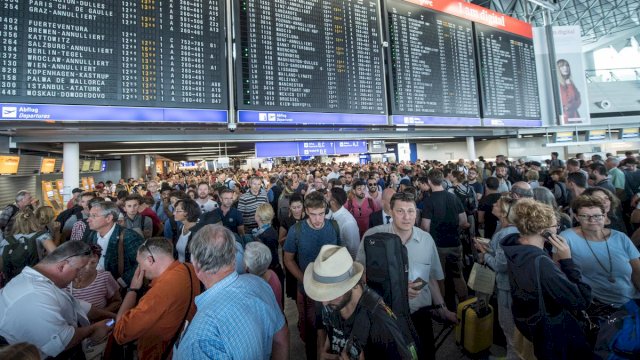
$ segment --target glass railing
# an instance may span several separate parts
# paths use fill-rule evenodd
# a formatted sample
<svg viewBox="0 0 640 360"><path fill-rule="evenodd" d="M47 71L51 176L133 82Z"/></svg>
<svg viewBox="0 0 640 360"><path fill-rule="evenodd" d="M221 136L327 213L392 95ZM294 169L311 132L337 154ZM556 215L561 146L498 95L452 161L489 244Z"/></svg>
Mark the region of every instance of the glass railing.
<svg viewBox="0 0 640 360"><path fill-rule="evenodd" d="M605 82L628 81L640 81L640 67L632 67L630 68L597 69L596 71L595 69L585 70L585 75L588 82Z"/></svg>

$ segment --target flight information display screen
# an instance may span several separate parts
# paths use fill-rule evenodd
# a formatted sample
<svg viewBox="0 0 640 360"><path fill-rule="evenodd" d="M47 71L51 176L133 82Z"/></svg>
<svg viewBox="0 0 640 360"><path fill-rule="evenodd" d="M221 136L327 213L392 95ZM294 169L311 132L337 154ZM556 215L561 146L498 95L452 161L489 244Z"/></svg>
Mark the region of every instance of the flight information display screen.
<svg viewBox="0 0 640 360"><path fill-rule="evenodd" d="M532 38L524 37L481 24L474 24L479 62L481 89L482 112L483 118L492 119L524 119L537 120L541 118L533 42Z"/></svg>
<svg viewBox="0 0 640 360"><path fill-rule="evenodd" d="M225 48L225 23L224 0L129 0L117 1L95 0L90 1L70 0L1 0L0 5L0 103L88 105L92 106L143 107L200 109L228 109L227 74ZM115 117L128 115L111 114Z"/></svg>
<svg viewBox="0 0 640 360"><path fill-rule="evenodd" d="M391 60L389 64L392 77L391 105L393 114L480 118L479 100L473 40L473 30L471 21L437 12L418 5L399 0L388 0L387 5ZM413 117L399 117L403 119L413 119Z"/></svg>
<svg viewBox="0 0 640 360"><path fill-rule="evenodd" d="M354 124L386 123L386 107L382 51L379 24L379 4L377 0L320 0L316 1L300 0L281 1L265 0L238 0L238 8L237 75L237 101L240 122L307 123L322 117L322 113L361 114L379 115L364 117L360 120L350 116L342 117L330 116L333 123ZM312 119L298 117L294 114L284 112L313 113Z"/></svg>

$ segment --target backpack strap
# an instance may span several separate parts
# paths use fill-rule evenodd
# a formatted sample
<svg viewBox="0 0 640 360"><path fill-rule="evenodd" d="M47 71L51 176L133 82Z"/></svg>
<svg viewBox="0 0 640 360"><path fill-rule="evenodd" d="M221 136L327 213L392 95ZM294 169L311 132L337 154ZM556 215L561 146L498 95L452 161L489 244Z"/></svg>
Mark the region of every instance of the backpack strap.
<svg viewBox="0 0 640 360"><path fill-rule="evenodd" d="M375 210L374 206L373 199L369 197L365 198L367 199L368 205L371 210Z"/></svg>
<svg viewBox="0 0 640 360"><path fill-rule="evenodd" d="M123 275L124 271L124 260L125 262L124 255L125 257L124 250L124 241L125 233L126 229L122 227L120 229L118 244L118 274L120 278Z"/></svg>
<svg viewBox="0 0 640 360"><path fill-rule="evenodd" d="M332 219L330 219L330 222L335 232L338 237L338 241L340 237L340 232L339 225L336 220Z"/></svg>
<svg viewBox="0 0 640 360"><path fill-rule="evenodd" d="M363 307L367 311L360 311L354 320L353 327L345 348L348 355L352 357L358 353L357 348L353 354L351 350L354 345L363 351L369 336L371 325L371 321L367 313L373 314L378 306L382 305L386 307L380 295L366 286L363 286L363 293L358 304ZM418 360L416 345L413 341L407 341L398 322L396 315L392 313L391 309L386 309L393 314L382 324L377 324L381 326L388 326L396 345L398 352L402 359Z"/></svg>

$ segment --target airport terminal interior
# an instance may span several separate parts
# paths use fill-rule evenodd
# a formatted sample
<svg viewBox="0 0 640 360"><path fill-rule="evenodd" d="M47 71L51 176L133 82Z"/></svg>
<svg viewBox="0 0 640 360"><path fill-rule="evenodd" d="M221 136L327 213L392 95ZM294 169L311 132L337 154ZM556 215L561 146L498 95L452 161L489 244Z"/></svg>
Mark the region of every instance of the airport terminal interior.
<svg viewBox="0 0 640 360"><path fill-rule="evenodd" d="M640 336L626 328L640 323L640 0L0 0L0 286L0 359L221 359L309 359L416 358L424 359L640 359ZM401 245L377 247L388 258L376 262L370 249L382 233ZM58 309L40 314L47 305L46 292L56 294ZM372 293L383 301L374 311L365 306ZM359 330L364 312L371 329Z"/></svg>

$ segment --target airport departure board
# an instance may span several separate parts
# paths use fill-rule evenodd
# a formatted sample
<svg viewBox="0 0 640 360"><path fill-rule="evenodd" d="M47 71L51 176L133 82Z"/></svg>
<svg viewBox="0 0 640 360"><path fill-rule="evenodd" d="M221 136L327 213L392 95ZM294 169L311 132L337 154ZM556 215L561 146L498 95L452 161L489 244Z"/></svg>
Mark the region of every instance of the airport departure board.
<svg viewBox="0 0 640 360"><path fill-rule="evenodd" d="M533 40L525 37L480 24L474 23L475 28L481 84L482 114L485 119L528 119L537 120L541 118L537 80Z"/></svg>
<svg viewBox="0 0 640 360"><path fill-rule="evenodd" d="M228 109L227 70L225 56L225 17L223 0L127 0L117 1L95 0L0 0L0 103L51 104L208 109ZM79 107L90 113L90 108Z"/></svg>
<svg viewBox="0 0 640 360"><path fill-rule="evenodd" d="M276 111L314 113L369 114L386 115L386 99L384 82L383 61L379 23L379 4L377 0L294 0L284 1L262 0L238 0L239 36L237 52L237 105L240 112L239 120L243 121L242 110L273 111L272 113L260 113L260 120L279 122ZM333 115L331 122L348 124L353 118L345 117L342 121Z"/></svg>
<svg viewBox="0 0 640 360"><path fill-rule="evenodd" d="M451 16L400 0L388 0L387 5L391 61L392 88L391 101L393 114L410 115L465 117L480 118L479 100L473 40L472 22L461 18Z"/></svg>

